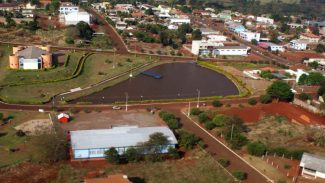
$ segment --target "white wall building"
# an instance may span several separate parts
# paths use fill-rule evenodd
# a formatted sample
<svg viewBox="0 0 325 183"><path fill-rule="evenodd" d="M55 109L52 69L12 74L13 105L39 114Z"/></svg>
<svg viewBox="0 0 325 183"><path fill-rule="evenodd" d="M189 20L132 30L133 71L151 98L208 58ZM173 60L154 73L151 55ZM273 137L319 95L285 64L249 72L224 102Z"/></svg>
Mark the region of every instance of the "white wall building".
<svg viewBox="0 0 325 183"><path fill-rule="evenodd" d="M244 32L239 32L239 34L240 38L241 38L249 42L250 42L255 39L258 43L260 40L260 33L247 31L242 31Z"/></svg>
<svg viewBox="0 0 325 183"><path fill-rule="evenodd" d="M223 43L211 42L212 41L200 40L193 40L192 43L192 48L191 50L192 54L197 55L207 55L212 52L207 48L217 47L218 46L223 46Z"/></svg>
<svg viewBox="0 0 325 183"><path fill-rule="evenodd" d="M270 18L264 17L257 17L256 20L256 22L259 22L267 24L274 24L274 20Z"/></svg>
<svg viewBox="0 0 325 183"><path fill-rule="evenodd" d="M109 148L113 147L117 150L120 155L123 155L129 147L138 148L143 147L139 144L147 142L149 139L151 134L159 132L166 136L169 142L163 145L159 145L161 153L167 153L169 147L174 147L178 143L172 131L167 127L146 127L128 126L123 127L114 127L110 129L86 130L72 131L70 132L71 138L71 145L73 157L74 159L105 158L105 153ZM150 153L148 152L142 152L145 153Z"/></svg>
<svg viewBox="0 0 325 183"><path fill-rule="evenodd" d="M293 40L289 42L291 43L290 44L289 47L296 50L306 50L307 48L307 44L310 43L306 40Z"/></svg>
<svg viewBox="0 0 325 183"><path fill-rule="evenodd" d="M269 45L269 50L273 52L273 51L276 52L274 51L284 52L285 50L285 49L282 45L278 45L273 43L268 43Z"/></svg>
<svg viewBox="0 0 325 183"><path fill-rule="evenodd" d="M217 42L223 42L227 41L227 37L222 35L207 35L207 39L210 41Z"/></svg>
<svg viewBox="0 0 325 183"><path fill-rule="evenodd" d="M163 5L160 5L156 8L158 9L160 13L165 14L169 14L171 10L171 8L167 6Z"/></svg>
<svg viewBox="0 0 325 183"><path fill-rule="evenodd" d="M320 39L320 36L315 35L310 33L301 33L299 38L304 40L308 40L309 43L318 43Z"/></svg>
<svg viewBox="0 0 325 183"><path fill-rule="evenodd" d="M302 157L301 161L300 162L300 167L302 168L301 175L304 176L311 178L311 177L316 179L317 178L321 178L325 179L325 157L312 154L308 153L305 152Z"/></svg>
<svg viewBox="0 0 325 183"><path fill-rule="evenodd" d="M115 29L122 30L123 30L127 28L127 23L120 21L118 22L117 22L115 26L117 28Z"/></svg>
<svg viewBox="0 0 325 183"><path fill-rule="evenodd" d="M214 56L220 55L229 56L247 56L248 54L249 47L245 46L223 46L219 47L215 47L212 54Z"/></svg>
<svg viewBox="0 0 325 183"><path fill-rule="evenodd" d="M71 3L62 3L59 9L60 14L67 14L75 12L79 12L79 7L74 5Z"/></svg>
<svg viewBox="0 0 325 183"><path fill-rule="evenodd" d="M76 25L78 22L83 21L89 24L90 24L90 15L86 12L74 12L64 15L64 21L65 25Z"/></svg>

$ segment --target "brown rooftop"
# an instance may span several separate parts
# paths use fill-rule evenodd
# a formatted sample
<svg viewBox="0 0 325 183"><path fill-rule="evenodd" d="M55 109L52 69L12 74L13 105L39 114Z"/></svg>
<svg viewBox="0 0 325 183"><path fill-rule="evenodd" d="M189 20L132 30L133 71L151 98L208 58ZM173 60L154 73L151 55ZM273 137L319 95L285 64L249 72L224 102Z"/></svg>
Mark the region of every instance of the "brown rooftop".
<svg viewBox="0 0 325 183"><path fill-rule="evenodd" d="M109 175L108 177L104 178L97 178L89 179L85 179L85 183L133 183L130 181L129 180L126 175L121 174L117 174L115 175Z"/></svg>

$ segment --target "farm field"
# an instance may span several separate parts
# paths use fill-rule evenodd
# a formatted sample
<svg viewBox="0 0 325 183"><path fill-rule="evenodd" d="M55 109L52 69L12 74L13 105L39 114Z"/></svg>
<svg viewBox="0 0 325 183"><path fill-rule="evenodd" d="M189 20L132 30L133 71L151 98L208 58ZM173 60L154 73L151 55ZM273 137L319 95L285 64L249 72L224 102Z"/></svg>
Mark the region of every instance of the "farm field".
<svg viewBox="0 0 325 183"><path fill-rule="evenodd" d="M77 77L70 78L76 69L76 66L79 60L84 53L83 52L65 53L66 55L61 57L66 61L67 59L67 55L70 54L70 58L67 64L59 66L49 70L27 71L22 71L18 70L16 71L8 69L8 56L11 52L11 48L5 45L1 45L0 49L3 53L0 59L1 68L0 69L0 85L4 86L0 92L0 98L4 101L11 103L33 103L37 104L49 101L53 96L63 92L67 92L71 89L79 87L83 88L99 82L106 79L148 63L153 62L153 59L145 57L136 57L129 55L97 54L90 55L85 57L84 65L80 67L81 71ZM12 83L17 86L8 86ZM68 78L67 81L63 79Z"/></svg>

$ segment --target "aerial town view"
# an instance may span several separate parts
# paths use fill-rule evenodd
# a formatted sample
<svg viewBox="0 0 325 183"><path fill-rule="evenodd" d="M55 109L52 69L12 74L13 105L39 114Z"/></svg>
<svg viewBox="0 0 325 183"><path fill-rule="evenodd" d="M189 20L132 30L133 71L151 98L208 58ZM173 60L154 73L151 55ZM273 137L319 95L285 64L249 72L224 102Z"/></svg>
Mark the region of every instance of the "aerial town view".
<svg viewBox="0 0 325 183"><path fill-rule="evenodd" d="M325 0L319 0L9 0L0 0L0 183L313 183L325 183Z"/></svg>

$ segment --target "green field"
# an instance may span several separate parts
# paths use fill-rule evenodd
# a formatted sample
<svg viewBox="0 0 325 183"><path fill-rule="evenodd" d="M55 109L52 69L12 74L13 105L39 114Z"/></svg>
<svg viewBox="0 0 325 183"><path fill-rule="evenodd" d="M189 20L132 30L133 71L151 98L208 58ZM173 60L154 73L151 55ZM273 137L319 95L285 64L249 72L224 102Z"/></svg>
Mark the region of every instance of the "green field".
<svg viewBox="0 0 325 183"><path fill-rule="evenodd" d="M76 53L67 52L65 58L69 53L70 57L67 66L59 66L49 70L25 71L27 70L10 70L8 64L8 57L12 48L5 45L0 45L0 49L3 54L0 58L0 86L2 86L0 93L0 97L3 101L11 103L22 103L37 104L47 102L55 95L66 92L79 87L83 88L94 84L145 64L154 61L150 58L131 55L98 54L91 55L86 59L79 75L71 79L71 77L77 66L80 59L84 54L83 52L74 52Z"/></svg>

